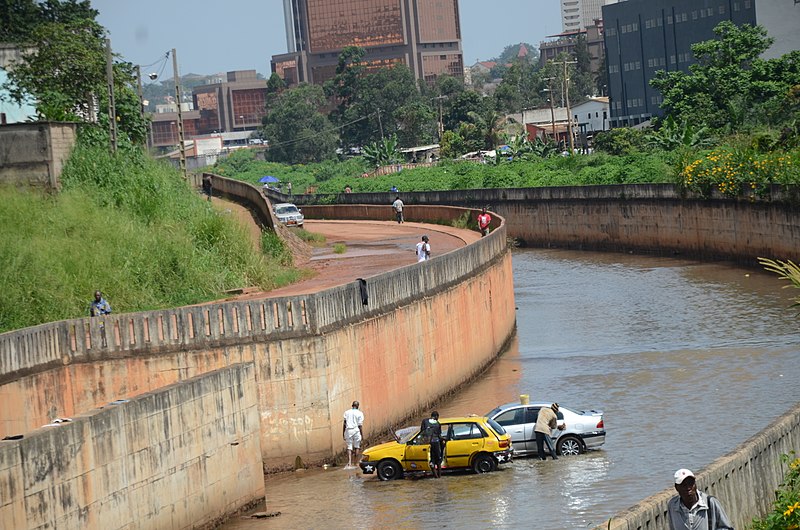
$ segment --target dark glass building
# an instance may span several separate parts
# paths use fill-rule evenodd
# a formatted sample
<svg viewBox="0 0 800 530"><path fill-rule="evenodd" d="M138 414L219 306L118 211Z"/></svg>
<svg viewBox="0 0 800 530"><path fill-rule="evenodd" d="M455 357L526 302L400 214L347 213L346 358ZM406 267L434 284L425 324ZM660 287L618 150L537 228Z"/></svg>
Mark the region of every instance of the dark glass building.
<svg viewBox="0 0 800 530"><path fill-rule="evenodd" d="M288 53L272 57L272 71L277 73L289 84L304 82L320 84L334 76L339 54L346 46L358 46L365 49L367 66L380 67L401 63L407 65L418 79L432 81L441 74L463 77L463 58L458 4L458 0L284 0Z"/></svg>
<svg viewBox="0 0 800 530"><path fill-rule="evenodd" d="M662 95L648 83L659 70L674 71L679 70L688 71L688 66L695 62L691 49L692 44L715 38L713 28L724 19L739 24L757 24L755 0L628 0L602 7L605 32L606 61L608 77L607 92L610 98L611 126L615 127L636 125L661 114Z"/></svg>

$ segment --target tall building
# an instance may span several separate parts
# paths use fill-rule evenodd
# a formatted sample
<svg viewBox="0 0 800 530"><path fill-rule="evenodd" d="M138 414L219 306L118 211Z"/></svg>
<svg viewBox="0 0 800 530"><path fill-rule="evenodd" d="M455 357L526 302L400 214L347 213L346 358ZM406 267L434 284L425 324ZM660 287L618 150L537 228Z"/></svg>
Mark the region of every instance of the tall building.
<svg viewBox="0 0 800 530"><path fill-rule="evenodd" d="M800 49L800 2L777 0L628 0L603 8L608 86L612 127L635 125L661 115L662 94L649 85L657 71L688 71L689 66L695 62L691 48L693 44L716 38L713 29L720 21L729 20L736 24L761 24L775 40L774 45L764 54L764 58L777 57L788 51Z"/></svg>
<svg viewBox="0 0 800 530"><path fill-rule="evenodd" d="M595 25L595 20L603 18L601 10L603 5L616 3L619 0L560 0L561 5L562 27L562 33L570 33L585 30L590 26Z"/></svg>
<svg viewBox="0 0 800 530"><path fill-rule="evenodd" d="M289 85L301 82L320 84L334 76L340 52L347 46L358 46L365 49L367 66L376 68L401 63L407 65L418 79L432 81L441 74L463 77L464 73L458 0L284 0L285 21L288 53L272 57L272 71L278 73Z"/></svg>

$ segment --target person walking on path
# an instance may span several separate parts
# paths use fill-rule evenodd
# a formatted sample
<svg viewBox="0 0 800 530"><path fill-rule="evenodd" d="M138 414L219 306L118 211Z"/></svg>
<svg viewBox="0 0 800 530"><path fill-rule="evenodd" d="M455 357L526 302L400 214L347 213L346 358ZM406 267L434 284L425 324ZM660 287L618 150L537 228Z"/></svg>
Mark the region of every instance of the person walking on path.
<svg viewBox="0 0 800 530"><path fill-rule="evenodd" d="M491 215L487 213L487 209L485 206L477 217L478 226L483 238L489 234L489 226L492 219Z"/></svg>
<svg viewBox="0 0 800 530"><path fill-rule="evenodd" d="M292 183L288 181L287 186L288 195L291 196L293 195L292 188Z"/></svg>
<svg viewBox="0 0 800 530"><path fill-rule="evenodd" d="M403 213L404 204L400 197L396 195L396 198L392 205L395 212L397 222L400 224L404 222Z"/></svg>
<svg viewBox="0 0 800 530"><path fill-rule="evenodd" d="M112 311L109 303L103 298L100 290L96 290L94 294L94 299L90 306L90 316L94 317L97 316L101 316L111 314Z"/></svg>
<svg viewBox="0 0 800 530"><path fill-rule="evenodd" d="M538 414L535 429L535 433L538 452L538 455L541 460L546 460L543 444L546 443L553 459L554 460L558 459L551 437L552 430L555 429L563 430L566 426L565 424L557 425L557 415L559 408L558 403L554 403L549 407L542 407Z"/></svg>
<svg viewBox="0 0 800 530"><path fill-rule="evenodd" d="M689 469L680 469L674 473L675 488L678 494L670 499L667 504L670 530L733 530L733 525L721 505L718 499L703 492L697 490L695 474Z"/></svg>
<svg viewBox="0 0 800 530"><path fill-rule="evenodd" d="M416 243L416 254L419 262L430 260L431 248L429 243L429 239L427 235L423 235L420 242Z"/></svg>
<svg viewBox="0 0 800 530"><path fill-rule="evenodd" d="M343 418L343 437L347 446L348 456L348 463L345 469L353 468L353 460L358 461L358 455L363 435L363 431L362 427L364 420L364 413L358 409L360 405L358 401L353 401L352 408L345 411Z"/></svg>
<svg viewBox="0 0 800 530"><path fill-rule="evenodd" d="M421 426L421 432L424 438L430 445L429 453L430 467L434 477L441 478L441 468L443 457L443 449L444 441L442 435L441 425L438 420L440 414L436 411L432 411L431 417L423 420Z"/></svg>

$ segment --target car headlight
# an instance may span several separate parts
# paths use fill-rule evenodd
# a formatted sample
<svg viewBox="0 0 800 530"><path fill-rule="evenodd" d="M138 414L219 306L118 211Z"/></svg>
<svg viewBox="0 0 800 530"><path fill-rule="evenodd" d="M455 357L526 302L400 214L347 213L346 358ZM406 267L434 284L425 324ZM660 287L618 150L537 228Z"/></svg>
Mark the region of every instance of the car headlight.
<svg viewBox="0 0 800 530"><path fill-rule="evenodd" d="M361 460L363 462L368 462L370 460L369 455L363 454Z"/></svg>

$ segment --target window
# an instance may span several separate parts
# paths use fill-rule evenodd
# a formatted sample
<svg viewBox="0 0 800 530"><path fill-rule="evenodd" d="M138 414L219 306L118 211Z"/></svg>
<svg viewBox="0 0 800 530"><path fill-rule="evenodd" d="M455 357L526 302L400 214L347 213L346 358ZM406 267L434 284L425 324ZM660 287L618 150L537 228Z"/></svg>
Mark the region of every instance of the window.
<svg viewBox="0 0 800 530"><path fill-rule="evenodd" d="M698 18L698 13L695 9L695 11L692 11L691 16L692 16L692 20L697 20Z"/></svg>
<svg viewBox="0 0 800 530"><path fill-rule="evenodd" d="M510 426L524 423L524 408L518 408L516 409L510 410L503 413L494 420L502 426Z"/></svg>
<svg viewBox="0 0 800 530"><path fill-rule="evenodd" d="M480 439L484 437L485 435L478 425L474 423L455 423L449 425L447 438L451 440Z"/></svg>
<svg viewBox="0 0 800 530"><path fill-rule="evenodd" d="M591 120L592 116L591 117L591 113L592 112L588 113L587 118L589 120ZM577 120L577 115L576 118Z"/></svg>
<svg viewBox="0 0 800 530"><path fill-rule="evenodd" d="M718 8L718 14L721 15L725 14L725 7L724 5L720 5Z"/></svg>

